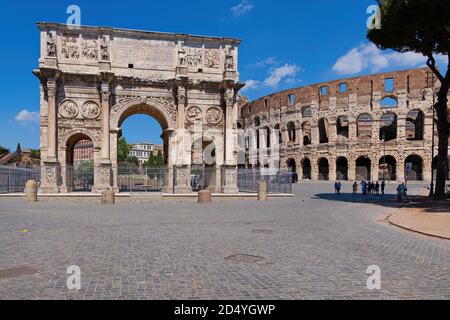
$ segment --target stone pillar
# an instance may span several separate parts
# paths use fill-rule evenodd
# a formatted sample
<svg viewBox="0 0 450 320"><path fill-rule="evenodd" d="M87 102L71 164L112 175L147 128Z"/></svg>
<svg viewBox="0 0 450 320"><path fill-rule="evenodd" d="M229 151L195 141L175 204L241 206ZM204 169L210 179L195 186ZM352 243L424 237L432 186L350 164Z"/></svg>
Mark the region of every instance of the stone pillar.
<svg viewBox="0 0 450 320"><path fill-rule="evenodd" d="M118 179L118 172L117 153L118 131L114 130L115 131L110 131L110 144L111 142L110 149L111 160L112 172L112 179L111 183L113 190L117 193L119 192Z"/></svg>
<svg viewBox="0 0 450 320"><path fill-rule="evenodd" d="M222 182L222 192L228 194L238 193L239 192L237 184L236 137L234 130L237 119L235 116L237 107L237 92L233 89L229 88L225 94L225 103L226 107L225 114L225 129L224 127L225 135L224 140L225 158L224 169L222 172L218 171L218 173L222 173L223 177Z"/></svg>
<svg viewBox="0 0 450 320"><path fill-rule="evenodd" d="M319 172L318 159L315 157L314 157L310 159L311 163L311 180L314 181L318 181L319 179Z"/></svg>
<svg viewBox="0 0 450 320"><path fill-rule="evenodd" d="M336 167L336 158L332 157L331 157L328 159L329 163L329 180L331 181L335 181L337 180Z"/></svg>
<svg viewBox="0 0 450 320"><path fill-rule="evenodd" d="M48 108L48 118L47 141L47 155L46 162L57 162L57 117L56 102L57 88L56 77L47 79L47 86Z"/></svg>
<svg viewBox="0 0 450 320"><path fill-rule="evenodd" d="M398 159L397 160L396 169L397 177L397 181L400 182L405 182L405 160L406 158L404 156Z"/></svg>
<svg viewBox="0 0 450 320"><path fill-rule="evenodd" d="M176 134L177 140L173 142L177 144L176 149L176 155L177 159L174 159L176 164L175 177L174 193L179 194L191 193L192 189L190 185L190 180L191 172L190 161L187 160L185 146L185 112L188 102L187 91L187 87L178 87L177 98L178 103L177 110L177 130Z"/></svg>
<svg viewBox="0 0 450 320"><path fill-rule="evenodd" d="M57 112L56 108L57 82L58 74L53 72L51 76L47 78L47 97L48 113L47 144L46 156L41 169L41 184L40 189L42 193L59 193L61 169L57 156Z"/></svg>
<svg viewBox="0 0 450 320"><path fill-rule="evenodd" d="M349 181L355 181L356 179L356 161L354 157L349 157L348 160L348 175Z"/></svg>
<svg viewBox="0 0 450 320"><path fill-rule="evenodd" d="M95 180L94 192L100 192L111 189L112 185L112 167L110 151L110 146L111 142L110 135L110 83L112 76L110 73L102 73L103 80L101 85L102 117L102 134L101 159L97 169L94 170Z"/></svg>
<svg viewBox="0 0 450 320"><path fill-rule="evenodd" d="M165 177L163 192L166 193L173 193L174 189L173 180L173 175L174 173L173 168L174 164L172 155L173 147L173 138L172 140L173 129L166 129L163 133L161 137L164 142L164 155L166 159L165 163L167 167L167 171Z"/></svg>
<svg viewBox="0 0 450 320"><path fill-rule="evenodd" d="M328 134L329 142L333 144L335 144L337 140L337 132L336 119L333 119L333 120L329 122L328 127Z"/></svg>
<svg viewBox="0 0 450 320"><path fill-rule="evenodd" d="M378 181L379 179L379 158L381 158L377 156L375 159L375 157L371 157L371 181Z"/></svg>

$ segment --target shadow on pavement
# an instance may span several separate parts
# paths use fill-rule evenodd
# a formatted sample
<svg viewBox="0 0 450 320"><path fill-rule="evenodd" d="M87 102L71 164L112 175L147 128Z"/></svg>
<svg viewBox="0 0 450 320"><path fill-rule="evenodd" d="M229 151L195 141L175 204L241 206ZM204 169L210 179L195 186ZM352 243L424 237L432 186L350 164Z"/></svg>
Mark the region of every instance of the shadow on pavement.
<svg viewBox="0 0 450 320"><path fill-rule="evenodd" d="M382 196L369 195L365 196L358 194L354 196L350 193L342 193L339 195L332 193L321 193L313 196L312 199L319 199L331 201L353 203L364 203L383 206L390 208L410 208L424 210L422 211L433 213L448 213L450 216L450 199L444 200L435 200L425 196L409 196L408 201L402 204L397 201L397 194L386 194Z"/></svg>

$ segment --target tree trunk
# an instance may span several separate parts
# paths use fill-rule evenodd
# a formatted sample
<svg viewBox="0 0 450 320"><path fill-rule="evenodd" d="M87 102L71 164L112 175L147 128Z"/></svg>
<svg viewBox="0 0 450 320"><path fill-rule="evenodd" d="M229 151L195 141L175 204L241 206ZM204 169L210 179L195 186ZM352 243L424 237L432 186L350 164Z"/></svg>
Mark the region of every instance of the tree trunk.
<svg viewBox="0 0 450 320"><path fill-rule="evenodd" d="M438 117L437 122L437 126L439 138L438 143L438 149L437 172L436 181L435 198L444 198L446 195L446 185L448 165L447 166L448 152L448 142L449 132L448 115L447 104L448 100L447 97L449 89L449 83L442 83L441 87L438 94L438 101L435 107Z"/></svg>

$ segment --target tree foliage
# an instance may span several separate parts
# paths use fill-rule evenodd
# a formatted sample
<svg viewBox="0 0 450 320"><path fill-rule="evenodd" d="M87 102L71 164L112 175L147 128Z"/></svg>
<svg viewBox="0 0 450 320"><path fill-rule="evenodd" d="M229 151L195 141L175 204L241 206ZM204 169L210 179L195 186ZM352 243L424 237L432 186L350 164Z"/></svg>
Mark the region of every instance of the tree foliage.
<svg viewBox="0 0 450 320"><path fill-rule="evenodd" d="M164 166L164 160L163 155L161 151L158 151L157 155L151 154L148 160L143 163L144 167L158 168Z"/></svg>
<svg viewBox="0 0 450 320"><path fill-rule="evenodd" d="M118 141L118 159L117 159L119 163L124 162L126 162L131 150L131 148L129 144L127 142L125 138L126 137L121 137Z"/></svg>
<svg viewBox="0 0 450 320"><path fill-rule="evenodd" d="M10 152L9 151L7 148L6 148L2 146L0 146L0 156L5 154Z"/></svg>
<svg viewBox="0 0 450 320"><path fill-rule="evenodd" d="M439 135L436 188L435 195L442 198L445 194L445 184L447 172L448 142L449 130L447 99L450 87L450 0L377 0L381 11L381 28L375 28L368 31L368 38L381 49L391 49L401 52L414 52L422 54L427 58L427 64L440 83L437 102L434 107L437 115L437 127ZM447 70L441 72L436 65L436 59L439 54L446 56L448 61Z"/></svg>

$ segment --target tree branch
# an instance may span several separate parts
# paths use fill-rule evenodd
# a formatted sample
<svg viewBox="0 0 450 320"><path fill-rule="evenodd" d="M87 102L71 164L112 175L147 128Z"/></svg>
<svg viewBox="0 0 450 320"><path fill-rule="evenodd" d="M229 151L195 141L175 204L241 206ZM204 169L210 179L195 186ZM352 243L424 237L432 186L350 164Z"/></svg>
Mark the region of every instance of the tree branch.
<svg viewBox="0 0 450 320"><path fill-rule="evenodd" d="M442 84L443 83L445 82L445 78L443 76L436 67L436 62L434 57L433 57L432 53L428 53L427 56L428 56L427 65L433 72Z"/></svg>

